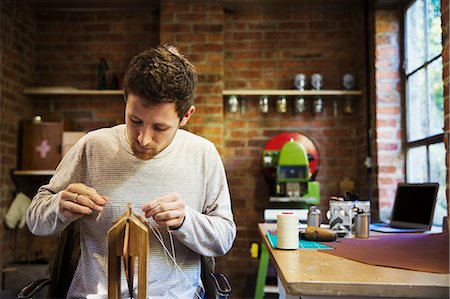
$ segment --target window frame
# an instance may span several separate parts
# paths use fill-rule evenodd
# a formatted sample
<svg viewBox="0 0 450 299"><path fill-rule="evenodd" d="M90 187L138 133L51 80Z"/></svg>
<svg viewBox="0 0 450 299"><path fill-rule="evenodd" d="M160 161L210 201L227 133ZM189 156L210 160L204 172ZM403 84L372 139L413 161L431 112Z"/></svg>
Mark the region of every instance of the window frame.
<svg viewBox="0 0 450 299"><path fill-rule="evenodd" d="M417 0L411 0L405 7L403 14L403 30L404 34L403 43L403 49L402 54L404 63L403 64L403 74L404 78L403 83L403 87L405 92L404 101L404 130L405 168L405 175L406 181L408 181L407 172L408 174L407 165L407 159L406 159L408 151L416 147L425 146L426 148L427 178L430 180L431 174L429 147L434 144L440 143L444 143L444 131L439 134L431 135L427 134L427 136L418 140L408 141L408 123L407 119L408 115L407 107L408 97L408 79L420 70L425 70L426 82L425 86L426 90L425 95L429 95L428 73L427 71L430 64L442 57L442 51L433 57L428 59L428 42L425 48L425 62L419 66L407 73L406 69L408 56L407 58L407 26L406 15L407 11ZM427 4L429 0L425 0L425 4L424 8L426 21L428 18ZM428 97L427 99L427 104L425 108L427 121L429 119L429 112ZM428 27L425 25L425 40L428 40Z"/></svg>

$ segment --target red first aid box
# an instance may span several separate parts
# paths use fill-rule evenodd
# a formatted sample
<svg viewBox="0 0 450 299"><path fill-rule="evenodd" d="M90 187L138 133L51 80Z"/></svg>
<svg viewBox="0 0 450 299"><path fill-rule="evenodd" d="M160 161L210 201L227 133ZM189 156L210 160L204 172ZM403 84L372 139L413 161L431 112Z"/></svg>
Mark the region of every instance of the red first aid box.
<svg viewBox="0 0 450 299"><path fill-rule="evenodd" d="M22 157L21 170L55 170L61 159L61 151L63 128L63 122L44 122L24 121L22 129Z"/></svg>

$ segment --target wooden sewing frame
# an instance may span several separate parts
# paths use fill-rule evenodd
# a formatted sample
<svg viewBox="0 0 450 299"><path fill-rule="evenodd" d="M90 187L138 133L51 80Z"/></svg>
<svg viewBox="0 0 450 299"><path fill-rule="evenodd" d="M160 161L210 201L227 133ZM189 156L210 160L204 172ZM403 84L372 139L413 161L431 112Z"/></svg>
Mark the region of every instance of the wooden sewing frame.
<svg viewBox="0 0 450 299"><path fill-rule="evenodd" d="M129 203L127 211L117 219L107 234L108 236L108 298L119 298L121 286L121 260L123 257L126 278L128 286L129 296L133 298L133 285L136 256L138 260L138 290L137 299L146 299L147 281L147 261L149 246L148 226L146 220L132 212L131 206Z"/></svg>

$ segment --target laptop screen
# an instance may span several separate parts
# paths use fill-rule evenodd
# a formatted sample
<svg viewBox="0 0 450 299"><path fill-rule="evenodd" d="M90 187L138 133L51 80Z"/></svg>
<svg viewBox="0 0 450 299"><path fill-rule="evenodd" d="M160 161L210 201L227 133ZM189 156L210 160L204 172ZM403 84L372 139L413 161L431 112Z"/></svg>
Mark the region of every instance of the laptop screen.
<svg viewBox="0 0 450 299"><path fill-rule="evenodd" d="M436 183L410 184L406 183L400 183L397 187L396 197L393 209L390 225L398 227L421 228L427 229L431 228L436 200L439 185Z"/></svg>

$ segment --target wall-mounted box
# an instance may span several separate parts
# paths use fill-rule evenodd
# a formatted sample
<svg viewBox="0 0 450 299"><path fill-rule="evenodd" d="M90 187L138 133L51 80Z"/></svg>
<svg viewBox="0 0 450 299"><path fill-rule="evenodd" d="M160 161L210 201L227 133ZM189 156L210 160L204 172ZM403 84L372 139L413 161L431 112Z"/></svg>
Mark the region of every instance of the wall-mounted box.
<svg viewBox="0 0 450 299"><path fill-rule="evenodd" d="M28 170L55 170L61 159L61 148L63 128L63 122L38 122L29 120L31 121L24 121L22 131L22 158L21 169Z"/></svg>

